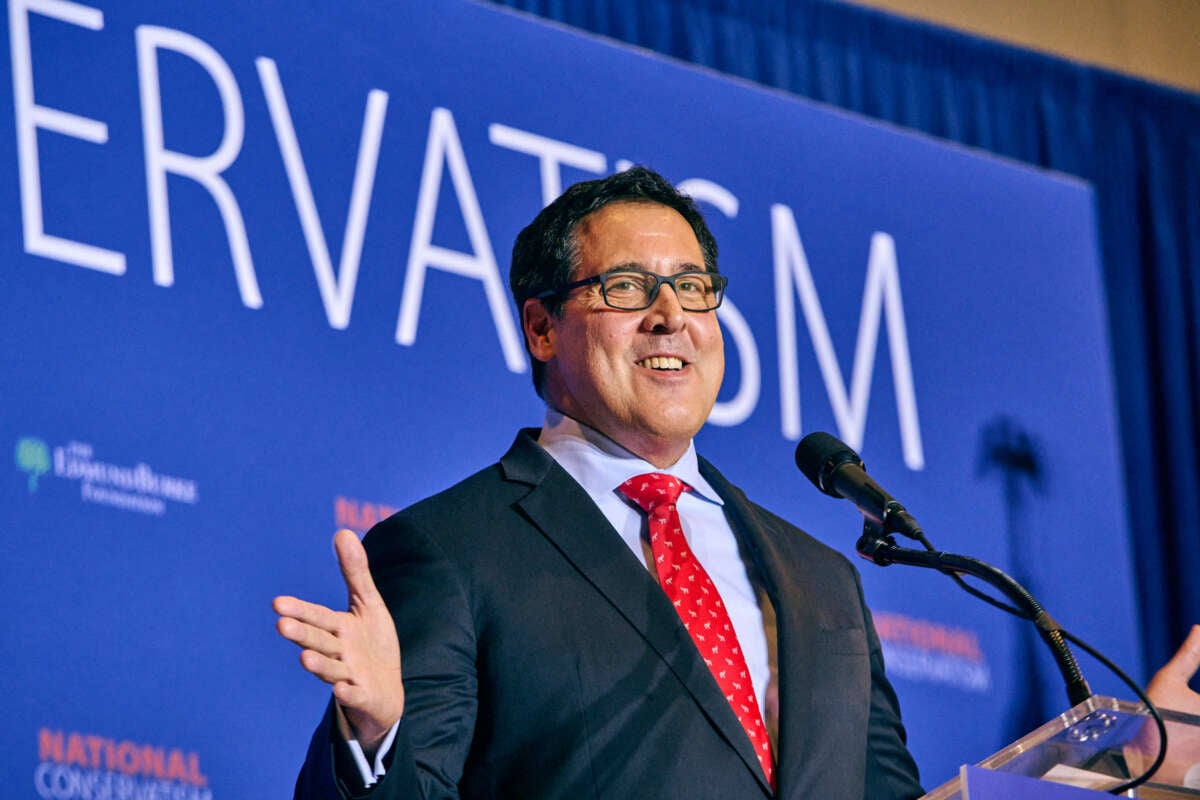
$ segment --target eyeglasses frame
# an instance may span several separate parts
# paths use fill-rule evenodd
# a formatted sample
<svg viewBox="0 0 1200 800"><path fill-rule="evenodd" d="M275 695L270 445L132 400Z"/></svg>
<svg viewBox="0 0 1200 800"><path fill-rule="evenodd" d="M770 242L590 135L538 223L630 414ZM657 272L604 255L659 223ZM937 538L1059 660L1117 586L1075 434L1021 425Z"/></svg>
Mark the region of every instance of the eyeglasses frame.
<svg viewBox="0 0 1200 800"><path fill-rule="evenodd" d="M679 294L675 284L676 280L696 275L703 275L713 280L713 289L718 298L716 304L710 308L694 309L686 308L680 301L680 308L691 313L703 313L715 310L721 306L729 279L722 274L705 270L689 270L665 276L645 270L629 268L617 268L575 281L554 289L550 289L534 295L535 299L544 300L554 297L564 296L575 289L592 284L599 284L601 296L606 306L621 311L640 311L651 307L657 299L661 287L665 284L670 285L678 300ZM613 305L609 300L603 283L609 276L629 273L648 276L656 281L654 288L650 291L647 303L641 307L631 308Z"/></svg>

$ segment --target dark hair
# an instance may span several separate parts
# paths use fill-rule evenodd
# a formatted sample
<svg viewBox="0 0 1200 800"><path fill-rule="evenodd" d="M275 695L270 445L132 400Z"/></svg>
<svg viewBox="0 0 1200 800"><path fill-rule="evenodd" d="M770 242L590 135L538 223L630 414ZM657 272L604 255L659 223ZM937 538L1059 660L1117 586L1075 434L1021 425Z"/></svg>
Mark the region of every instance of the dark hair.
<svg viewBox="0 0 1200 800"><path fill-rule="evenodd" d="M717 272L717 245L695 203L688 195L680 193L661 175L645 167L637 166L604 178L574 184L543 210L517 235L513 248L509 279L510 289L520 315L527 299L571 282L579 263L577 227L584 218L608 205L618 202L642 202L659 204L677 211L690 225L700 246L706 271ZM540 397L543 391L544 364L531 357L534 385ZM552 296L542 300L550 314L561 315L564 297Z"/></svg>

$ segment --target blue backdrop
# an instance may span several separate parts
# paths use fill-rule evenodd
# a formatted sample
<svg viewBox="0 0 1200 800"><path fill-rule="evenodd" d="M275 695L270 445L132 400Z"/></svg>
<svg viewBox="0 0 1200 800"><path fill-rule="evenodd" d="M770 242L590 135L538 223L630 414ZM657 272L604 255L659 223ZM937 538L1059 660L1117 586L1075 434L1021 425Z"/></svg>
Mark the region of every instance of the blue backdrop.
<svg viewBox="0 0 1200 800"><path fill-rule="evenodd" d="M605 3L561 3L556 0L495 0L640 46L881 120L1034 165L1062 171L1089 181L1095 189L1125 472L1140 602L1139 622L1147 674L1165 661L1200 617L1200 539L1193 530L1200 507L1200 96L836 0L611 0Z"/></svg>
<svg viewBox="0 0 1200 800"><path fill-rule="evenodd" d="M376 3L349 3L336 17L291 2L197 8L188 3L8 3L9 114L0 115L3 291L0 295L0 439L13 449L3 493L11 606L2 648L16 710L1 737L0 779L27 797L84 797L87 786L168 784L188 797L278 795L290 783L327 694L272 632L271 596L286 591L338 606L344 601L328 538L341 525L359 528L497 458L518 428L541 420L504 282L512 237L563 185L638 162L650 164L697 195L707 212L732 284L722 318L731 368L699 449L753 496L849 554L861 523L853 509L817 494L791 466L794 440L809 430L830 430L860 449L873 472L918 515L940 549L971 553L1019 574L1063 624L1126 665L1140 660L1091 189L1085 186L471 3L448 0L395 12ZM925 784L932 786L1011 739L1028 704L1057 711L1067 700L1022 628L932 574L862 565ZM1096 690L1125 694L1113 681L1089 671Z"/></svg>

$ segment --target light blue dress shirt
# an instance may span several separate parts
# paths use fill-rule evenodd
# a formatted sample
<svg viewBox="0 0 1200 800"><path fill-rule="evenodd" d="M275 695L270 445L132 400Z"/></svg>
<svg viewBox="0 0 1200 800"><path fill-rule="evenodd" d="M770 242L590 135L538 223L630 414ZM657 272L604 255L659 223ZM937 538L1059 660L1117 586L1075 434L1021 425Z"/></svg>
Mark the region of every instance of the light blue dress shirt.
<svg viewBox="0 0 1200 800"><path fill-rule="evenodd" d="M537 442L582 486L634 554L657 577L648 541L646 517L639 507L616 489L630 477L650 472L663 472L677 477L693 488L682 494L677 504L685 538L694 554L713 581L726 606L745 657L760 708L766 715L766 695L772 676L763 611L764 596L756 587L733 530L724 514L723 502L700 473L694 443L674 465L660 470L598 432L550 408Z"/></svg>

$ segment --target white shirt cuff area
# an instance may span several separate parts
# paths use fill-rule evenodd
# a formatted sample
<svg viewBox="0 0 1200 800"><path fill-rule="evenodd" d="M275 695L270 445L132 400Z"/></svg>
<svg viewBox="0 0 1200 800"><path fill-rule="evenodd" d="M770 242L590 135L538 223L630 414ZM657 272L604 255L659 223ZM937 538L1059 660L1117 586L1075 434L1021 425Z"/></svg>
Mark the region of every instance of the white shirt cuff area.
<svg viewBox="0 0 1200 800"><path fill-rule="evenodd" d="M369 788L376 784L387 772L383 762L392 747L400 724L398 720L388 731L378 747L373 764L369 763L360 743L346 734L345 740L363 783L364 788ZM340 707L335 704L341 728L344 733L350 729L346 723Z"/></svg>

